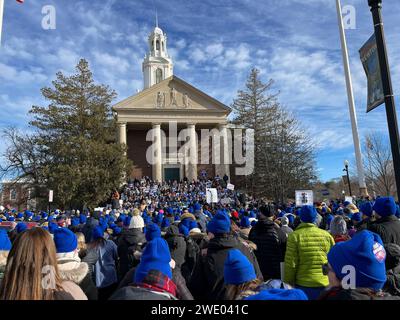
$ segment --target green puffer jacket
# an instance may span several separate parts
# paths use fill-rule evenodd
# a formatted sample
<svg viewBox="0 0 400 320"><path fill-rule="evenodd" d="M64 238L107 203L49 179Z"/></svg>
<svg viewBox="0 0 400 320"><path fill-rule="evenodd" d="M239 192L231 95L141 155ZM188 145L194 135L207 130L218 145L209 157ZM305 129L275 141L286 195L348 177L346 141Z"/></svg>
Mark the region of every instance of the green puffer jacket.
<svg viewBox="0 0 400 320"><path fill-rule="evenodd" d="M293 233L289 234L287 242L287 246L285 258L284 279L285 282L292 285L298 285L306 287L326 287L329 283L328 277L323 275L322 270L322 265L327 263L327 254L331 248L335 244L333 238L327 231L320 229L315 225L311 223L301 223Z"/></svg>

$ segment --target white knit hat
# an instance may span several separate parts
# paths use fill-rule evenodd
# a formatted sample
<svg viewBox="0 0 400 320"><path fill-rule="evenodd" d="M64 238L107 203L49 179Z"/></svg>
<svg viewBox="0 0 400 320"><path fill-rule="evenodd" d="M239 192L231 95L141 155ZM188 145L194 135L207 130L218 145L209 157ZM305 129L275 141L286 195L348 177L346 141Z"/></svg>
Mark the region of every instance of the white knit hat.
<svg viewBox="0 0 400 320"><path fill-rule="evenodd" d="M130 223L129 228L130 229L144 228L144 221L142 217L140 216L133 216L131 219Z"/></svg>

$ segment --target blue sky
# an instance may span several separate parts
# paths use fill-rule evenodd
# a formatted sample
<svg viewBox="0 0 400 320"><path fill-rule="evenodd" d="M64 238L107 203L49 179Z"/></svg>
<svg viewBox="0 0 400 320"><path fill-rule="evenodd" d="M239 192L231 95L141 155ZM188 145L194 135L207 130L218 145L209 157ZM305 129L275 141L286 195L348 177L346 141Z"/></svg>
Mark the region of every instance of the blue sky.
<svg viewBox="0 0 400 320"><path fill-rule="evenodd" d="M90 0L28 0L22 5L13 0L6 0L2 42L0 49L0 128L15 126L25 130L29 119L27 112L33 105L45 105L39 89L49 85L58 70L70 74L81 56L88 60L96 80L109 85L117 91L119 101L142 89L141 63L147 50L147 37L155 24L154 2L159 10L159 26L168 34L168 47L175 64L175 74L229 106L238 90L242 88L250 70L254 66L260 69L264 80L275 79L275 89L280 91L280 102L293 112L310 134L317 147L317 166L320 178L326 180L341 176L345 158L354 164L354 154L336 15L335 0L270 0L261 2L253 0L168 0ZM355 93L359 128L361 139L367 132L378 131L388 135L384 105L366 115L366 78L357 52L373 32L371 15L366 0L342 0L342 5L353 5L356 9L356 30L346 30ZM397 103L400 84L400 25L398 21L400 6L399 0L385 0L383 12L393 83ZM42 7L46 5L55 5L57 24L56 30L42 30ZM0 152L4 151L4 145L0 143Z"/></svg>

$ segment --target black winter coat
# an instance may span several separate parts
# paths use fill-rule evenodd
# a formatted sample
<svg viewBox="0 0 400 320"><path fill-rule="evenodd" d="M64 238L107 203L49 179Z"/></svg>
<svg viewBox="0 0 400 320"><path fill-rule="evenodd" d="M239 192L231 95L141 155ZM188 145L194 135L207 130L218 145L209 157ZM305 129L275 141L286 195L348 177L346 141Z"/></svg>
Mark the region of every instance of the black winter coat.
<svg viewBox="0 0 400 320"><path fill-rule="evenodd" d="M400 245L400 222L397 217L393 216L384 217L378 220L373 224L369 227L369 230L380 235L384 244L394 243L395 244Z"/></svg>
<svg viewBox="0 0 400 320"><path fill-rule="evenodd" d="M141 229L125 229L122 233L118 240L118 254L120 258L119 267L119 279L123 278L128 271L139 263L134 257L134 253L136 250L141 251L142 247L146 242L145 236Z"/></svg>
<svg viewBox="0 0 400 320"><path fill-rule="evenodd" d="M251 230L249 236L249 240L256 244L257 248L255 252L264 280L275 279L281 279L280 270L280 262L284 261L284 255L287 238L285 233L273 221L264 218L259 220L255 226Z"/></svg>
<svg viewBox="0 0 400 320"><path fill-rule="evenodd" d="M258 278L262 279L262 275L258 263L254 254L235 237L232 235L216 235L216 237L210 240L206 251L208 252L201 254L196 264L194 272L189 284L189 288L195 299L196 300L223 300L225 296L224 273L224 264L229 250L234 249L239 249L249 260L254 266Z"/></svg>

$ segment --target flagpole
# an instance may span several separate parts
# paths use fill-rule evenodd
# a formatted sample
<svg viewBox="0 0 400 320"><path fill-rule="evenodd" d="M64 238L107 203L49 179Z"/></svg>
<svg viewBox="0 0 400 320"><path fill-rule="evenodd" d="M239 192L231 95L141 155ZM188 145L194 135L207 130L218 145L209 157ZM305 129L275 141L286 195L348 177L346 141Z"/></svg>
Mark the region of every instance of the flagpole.
<svg viewBox="0 0 400 320"><path fill-rule="evenodd" d="M4 0L0 0L0 45L1 47L2 33L3 18L4 6Z"/></svg>
<svg viewBox="0 0 400 320"><path fill-rule="evenodd" d="M355 155L357 167L357 171L359 183L360 195L364 196L368 195L366 185L360 145L358 130L354 98L350 68L348 52L343 22L340 0L336 0L337 13L341 42L343 61L345 75L349 108L351 122L354 147L355 151Z"/></svg>

